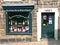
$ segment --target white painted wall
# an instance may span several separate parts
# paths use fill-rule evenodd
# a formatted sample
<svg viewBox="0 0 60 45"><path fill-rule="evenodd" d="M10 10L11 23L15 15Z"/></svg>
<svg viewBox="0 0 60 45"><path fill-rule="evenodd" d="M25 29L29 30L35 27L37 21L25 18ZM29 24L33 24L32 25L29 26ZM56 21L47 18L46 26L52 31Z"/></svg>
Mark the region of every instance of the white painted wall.
<svg viewBox="0 0 60 45"><path fill-rule="evenodd" d="M58 15L59 17L58 9L56 8L39 8L37 14L37 41L40 41L41 39L41 13L44 12L55 12L55 25L54 34L55 40L58 40Z"/></svg>

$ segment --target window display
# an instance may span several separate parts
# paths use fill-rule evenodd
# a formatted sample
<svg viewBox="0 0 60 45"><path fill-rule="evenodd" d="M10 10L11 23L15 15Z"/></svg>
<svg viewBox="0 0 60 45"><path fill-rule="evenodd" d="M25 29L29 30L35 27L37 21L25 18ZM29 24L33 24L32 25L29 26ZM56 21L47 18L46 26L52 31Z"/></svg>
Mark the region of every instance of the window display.
<svg viewBox="0 0 60 45"><path fill-rule="evenodd" d="M29 13L25 12L11 12L7 13L10 15L8 15L9 19L9 28L10 32L24 32L22 33L27 32L29 32Z"/></svg>

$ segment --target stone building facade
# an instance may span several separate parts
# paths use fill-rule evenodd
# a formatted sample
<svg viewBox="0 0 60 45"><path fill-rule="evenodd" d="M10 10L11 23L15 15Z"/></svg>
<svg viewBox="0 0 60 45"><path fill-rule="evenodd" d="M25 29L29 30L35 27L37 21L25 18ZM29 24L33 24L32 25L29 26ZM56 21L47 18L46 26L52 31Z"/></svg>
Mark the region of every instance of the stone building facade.
<svg viewBox="0 0 60 45"><path fill-rule="evenodd" d="M58 8L58 11L60 12L60 1L58 0L37 0L39 1L35 0L28 0L14 1L10 1L0 0L0 41L3 42L12 42L25 41L37 41L37 13L39 8ZM2 4L27 4L25 3L29 4L33 3L34 5L34 9L32 11L32 35L6 35L6 17L5 12L3 8ZM60 13L59 13L58 22L58 40L60 37Z"/></svg>

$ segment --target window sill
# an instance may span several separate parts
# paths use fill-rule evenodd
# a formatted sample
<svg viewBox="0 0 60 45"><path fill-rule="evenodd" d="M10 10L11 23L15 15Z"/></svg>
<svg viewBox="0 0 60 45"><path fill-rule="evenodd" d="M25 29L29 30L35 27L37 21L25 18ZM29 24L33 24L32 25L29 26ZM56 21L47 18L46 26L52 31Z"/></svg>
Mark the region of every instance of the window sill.
<svg viewBox="0 0 60 45"><path fill-rule="evenodd" d="M9 32L11 33L6 33L6 35L32 35L32 33L26 33L14 32L15 33L11 32L13 33Z"/></svg>

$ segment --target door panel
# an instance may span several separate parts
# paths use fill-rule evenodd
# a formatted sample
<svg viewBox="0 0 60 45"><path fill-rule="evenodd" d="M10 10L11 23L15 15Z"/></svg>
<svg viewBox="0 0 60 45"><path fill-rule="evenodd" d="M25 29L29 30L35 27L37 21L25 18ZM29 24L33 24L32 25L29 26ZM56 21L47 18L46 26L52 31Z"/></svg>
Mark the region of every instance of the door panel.
<svg viewBox="0 0 60 45"><path fill-rule="evenodd" d="M42 38L54 38L54 15L55 13L54 12L50 13L44 13L44 12L40 15L42 16L41 19L42 26L41 24L42 28Z"/></svg>

